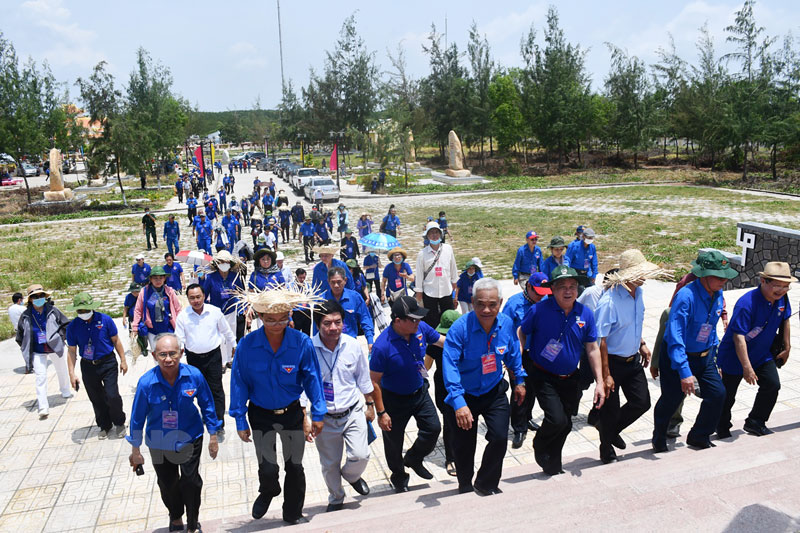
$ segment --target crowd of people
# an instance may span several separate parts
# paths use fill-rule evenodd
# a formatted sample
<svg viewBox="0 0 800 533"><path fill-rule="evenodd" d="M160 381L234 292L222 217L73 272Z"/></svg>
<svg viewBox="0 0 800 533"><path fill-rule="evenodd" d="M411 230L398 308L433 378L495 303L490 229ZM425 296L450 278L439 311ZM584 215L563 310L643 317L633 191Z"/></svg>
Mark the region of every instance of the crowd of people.
<svg viewBox="0 0 800 533"><path fill-rule="evenodd" d="M123 309L123 324L136 348L155 362L139 380L128 419L116 382L128 369L128 357L115 324L89 293L79 293L62 313L42 285L31 285L10 309L27 370L35 372L39 417L47 418L47 359L53 361L62 396L69 397L84 383L102 438L125 435L132 448L129 465L140 474L145 466L141 443L146 443L172 530L198 531L202 481L199 464L207 431L209 455L215 459L225 434L226 394L222 376L230 371L228 412L240 440L254 444L258 466L258 495L252 505L252 518L260 519L283 490L282 518L288 525L304 522L305 477L303 459L306 442L315 443L328 492L328 512L343 508L343 479L361 496L371 492L364 478L377 423L394 491L409 491L410 471L426 481L434 477L424 463L442 435L447 473L457 479L459 493L497 494L510 435L512 448L520 448L530 430L535 461L548 476L563 473L562 453L584 390L594 385L589 423L599 429L601 462L614 462L627 445L621 433L652 407L644 369L660 379L661 394L654 406L653 453L667 452L669 439L679 436L682 400L693 393L703 400L685 443L698 450L715 446L710 437L731 438L731 411L742 380L759 389L743 430L763 437L781 385L778 370L789 358L791 309L786 293L795 280L787 263L766 263L757 286L738 299L728 322L722 287L738 274L722 253L700 251L689 273L679 282L654 347L643 338L645 280L668 278L670 273L633 248L621 254L618 268L599 274L594 230L580 226L569 244L560 235L550 238L547 258L538 245L539 235L530 230L508 270L522 291L506 299L500 282L484 275L479 256L458 266L445 213L427 221L415 261L400 245L384 250L359 245L359 240L374 232L372 217L364 212L353 225L343 204L332 214L313 208L307 215L299 201L293 208L271 181L254 183L254 194L240 203L223 187L198 209L192 191L185 200L196 247L211 256L192 268L177 261L180 227L171 214L163 232L168 248L163 265L150 266L137 255ZM279 245L302 241L307 265L319 256L311 271L287 268ZM401 223L393 205L380 222L378 232L395 237ZM476 474L474 465L480 417L484 420L486 445ZM155 245L155 218L147 212L142 221L145 237ZM414 441L406 448L405 430L412 417L418 429ZM285 478L281 487L275 440L280 437ZM536 403L544 415L539 426L533 418ZM225 235L212 255L214 232ZM241 233L250 224L252 247ZM219 205L224 206L220 224L214 227ZM200 180L197 175L181 177L182 183ZM719 320L725 320L723 336L718 338ZM74 371L80 354L80 379Z"/></svg>

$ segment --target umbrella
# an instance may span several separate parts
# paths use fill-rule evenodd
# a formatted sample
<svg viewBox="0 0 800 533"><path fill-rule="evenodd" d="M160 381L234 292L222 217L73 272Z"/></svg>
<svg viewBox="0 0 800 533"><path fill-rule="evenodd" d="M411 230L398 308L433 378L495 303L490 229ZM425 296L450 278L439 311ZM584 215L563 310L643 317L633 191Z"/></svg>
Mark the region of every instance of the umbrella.
<svg viewBox="0 0 800 533"><path fill-rule="evenodd" d="M371 233L359 239L359 243L366 247L375 249L388 251L400 245L399 241L394 237L388 234L382 233Z"/></svg>
<svg viewBox="0 0 800 533"><path fill-rule="evenodd" d="M193 251L185 250L177 253L175 259L179 262L189 265L204 266L211 263L213 261L213 257L201 251L191 250Z"/></svg>

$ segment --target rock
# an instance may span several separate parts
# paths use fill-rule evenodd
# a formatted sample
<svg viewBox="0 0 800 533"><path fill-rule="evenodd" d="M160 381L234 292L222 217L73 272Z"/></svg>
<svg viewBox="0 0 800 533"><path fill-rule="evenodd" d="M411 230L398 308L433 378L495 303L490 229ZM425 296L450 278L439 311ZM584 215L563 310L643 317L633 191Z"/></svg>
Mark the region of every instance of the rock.
<svg viewBox="0 0 800 533"><path fill-rule="evenodd" d="M452 129L448 135L448 149L449 169L456 171L465 170L463 162L464 158L462 146L458 137ZM468 176L472 174L467 174Z"/></svg>
<svg viewBox="0 0 800 533"><path fill-rule="evenodd" d="M56 191L47 191L43 192L45 202L67 201L71 201L74 196L73 191L69 189L64 189Z"/></svg>
<svg viewBox="0 0 800 533"><path fill-rule="evenodd" d="M51 148L49 155L50 167L50 192L64 191L63 181L61 173L62 160L60 151L55 148Z"/></svg>
<svg viewBox="0 0 800 533"><path fill-rule="evenodd" d="M449 168L444 171L447 176L454 177L470 177L472 173L468 170L454 170Z"/></svg>

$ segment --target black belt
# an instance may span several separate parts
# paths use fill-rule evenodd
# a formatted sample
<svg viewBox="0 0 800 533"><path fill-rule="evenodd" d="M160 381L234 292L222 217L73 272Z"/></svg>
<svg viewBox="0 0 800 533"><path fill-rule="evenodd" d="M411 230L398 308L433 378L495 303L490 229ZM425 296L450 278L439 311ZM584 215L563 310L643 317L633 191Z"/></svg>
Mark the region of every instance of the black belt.
<svg viewBox="0 0 800 533"><path fill-rule="evenodd" d="M110 352L110 353L100 357L101 358L93 359L88 359L82 358L82 361L84 361L95 366L105 362L107 357L113 355L113 352Z"/></svg>
<svg viewBox="0 0 800 533"><path fill-rule="evenodd" d="M299 400L296 400L291 403L285 407L277 409L268 409L255 405L257 404L251 404L254 406L269 414L276 415L283 415L291 409L300 405Z"/></svg>
<svg viewBox="0 0 800 533"><path fill-rule="evenodd" d="M609 354L609 356L613 357L620 362L629 363L633 362L635 361L638 354L639 353L636 353L630 356L625 356L613 354Z"/></svg>
<svg viewBox="0 0 800 533"><path fill-rule="evenodd" d="M700 352L686 352L687 356L698 357L702 358L708 356L710 349Z"/></svg>
<svg viewBox="0 0 800 533"><path fill-rule="evenodd" d="M336 419L340 419L345 417L349 415L354 409L358 407L358 401L357 403L348 408L344 411L337 413L326 413L326 415L325 416Z"/></svg>
<svg viewBox="0 0 800 533"><path fill-rule="evenodd" d="M547 370L540 365L533 361L533 366L544 373L557 378L564 380L573 377L578 371L578 369L569 374L565 375L559 375L551 372Z"/></svg>
<svg viewBox="0 0 800 533"><path fill-rule="evenodd" d="M186 350L186 354L189 355L202 358L208 357L220 351L220 346L217 346L217 347L210 351L205 353L199 353L193 352L187 349Z"/></svg>
<svg viewBox="0 0 800 533"><path fill-rule="evenodd" d="M424 381L422 386L411 393L407 394L401 394L382 387L382 391L390 393L391 395L403 398L410 398L415 396L419 393L425 389L426 382Z"/></svg>

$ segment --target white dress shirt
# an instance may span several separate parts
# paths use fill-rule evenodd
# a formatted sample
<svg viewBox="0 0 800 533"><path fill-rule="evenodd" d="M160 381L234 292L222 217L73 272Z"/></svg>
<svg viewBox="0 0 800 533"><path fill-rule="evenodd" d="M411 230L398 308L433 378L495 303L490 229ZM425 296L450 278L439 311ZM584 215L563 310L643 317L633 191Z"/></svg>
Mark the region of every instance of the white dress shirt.
<svg viewBox="0 0 800 533"><path fill-rule="evenodd" d="M219 308L208 303L204 303L202 314L197 314L191 306L185 307L178 315L176 320L175 333L182 345L188 350L197 354L207 353L219 347L225 339L232 346L236 346L236 339L225 317Z"/></svg>
<svg viewBox="0 0 800 533"><path fill-rule="evenodd" d="M22 313L26 310L26 306L19 304L12 304L8 309L9 318L15 331L17 330L18 323Z"/></svg>
<svg viewBox="0 0 800 533"><path fill-rule="evenodd" d="M373 386L370 375L367 359L358 341L350 335L342 334L339 342L334 351L329 350L323 343L318 333L311 339L319 362L320 372L323 383L333 383L334 397L333 401L326 401L328 413L341 413L359 402L362 394L369 394L373 392Z"/></svg>
<svg viewBox="0 0 800 533"><path fill-rule="evenodd" d="M284 266L281 270L281 272L284 278L284 280L287 286L293 284L294 280L294 276L290 267L286 266Z"/></svg>
<svg viewBox="0 0 800 533"><path fill-rule="evenodd" d="M437 252L429 246L423 248L417 257L415 275L415 292L422 292L429 297L440 298L450 295L453 291L453 285L458 281L459 273L452 248L448 243L440 243L441 253L433 265ZM427 276L424 275L427 269L431 269Z"/></svg>

